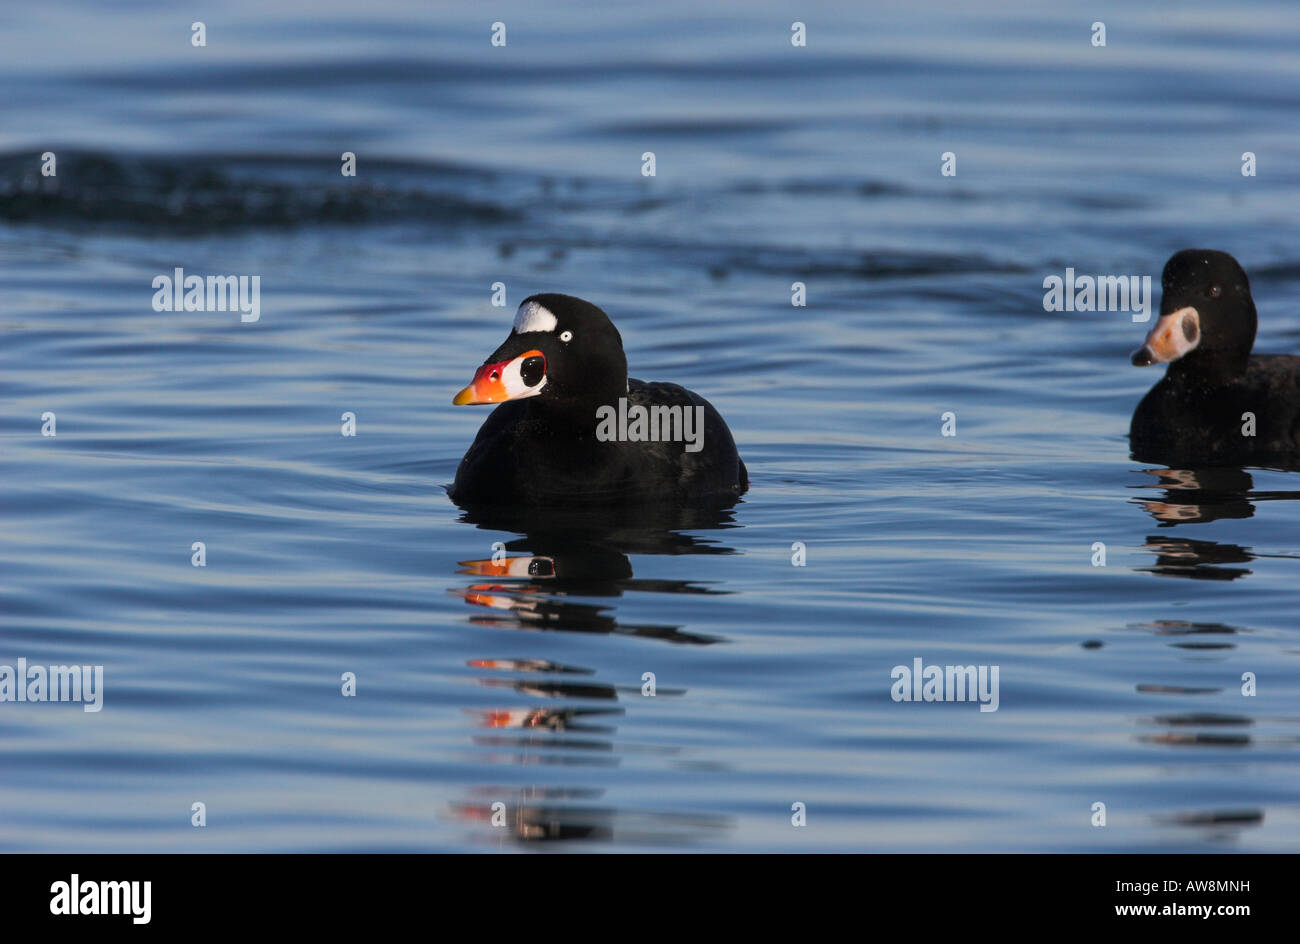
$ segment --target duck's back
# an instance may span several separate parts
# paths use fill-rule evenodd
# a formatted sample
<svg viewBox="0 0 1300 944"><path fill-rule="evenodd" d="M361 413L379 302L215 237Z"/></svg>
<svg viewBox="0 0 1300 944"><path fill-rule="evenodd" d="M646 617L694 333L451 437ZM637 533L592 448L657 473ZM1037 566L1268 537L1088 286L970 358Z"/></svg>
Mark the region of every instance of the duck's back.
<svg viewBox="0 0 1300 944"><path fill-rule="evenodd" d="M683 434L689 422L692 439L699 445L693 452L682 441L617 443L626 453L625 463L645 463L645 473L631 476L630 481L634 488L659 486L659 490L687 495L737 495L748 487L747 471L738 453L731 432L720 414L709 401L692 391L677 384L661 382L645 382L630 377L628 384L628 410L638 406L646 409L650 416L668 416L670 431L676 431L676 416L681 415Z"/></svg>
<svg viewBox="0 0 1300 944"><path fill-rule="evenodd" d="M1254 355L1242 376L1223 384L1206 384L1189 375L1172 370L1140 401L1131 421L1130 436L1133 453L1145 461L1173 462L1184 465L1259 462L1300 457L1300 357L1293 355Z"/></svg>
<svg viewBox="0 0 1300 944"><path fill-rule="evenodd" d="M597 436L600 421L594 408L589 416L560 418L547 403L532 399L504 403L490 415L460 465L449 497L461 504L513 504L686 503L738 495L748 487L747 473L724 419L708 401L680 385L629 380L625 406L610 404L602 433L613 432L613 438ZM648 441L650 419L659 430L665 417L669 421L667 431L700 445L692 452L682 440ZM638 412L646 418L639 430L633 425Z"/></svg>

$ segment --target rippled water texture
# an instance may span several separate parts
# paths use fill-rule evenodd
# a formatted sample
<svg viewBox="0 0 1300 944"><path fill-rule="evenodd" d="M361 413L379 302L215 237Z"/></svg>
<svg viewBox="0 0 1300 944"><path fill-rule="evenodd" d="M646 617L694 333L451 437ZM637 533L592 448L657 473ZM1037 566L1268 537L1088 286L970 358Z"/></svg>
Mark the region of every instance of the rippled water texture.
<svg viewBox="0 0 1300 944"><path fill-rule="evenodd" d="M1160 372L1128 365L1144 330L1125 313L1044 312L1043 278L1077 272L1153 276L1175 249L1203 245L1231 251L1249 271L1260 314L1259 350L1300 352L1300 12L1291 4L976 5L909 7L657 4L602 10L503 2L492 9L334 1L304 11L252 2L201 13L159 4L9 4L0 24L0 333L0 663L104 665L104 708L0 702L0 849L35 851L487 850L1298 851L1300 477L1266 469L1168 469L1131 459L1126 434L1132 409ZM442 491L486 413L449 400L507 333L514 305L536 291L572 292L605 307L621 330L634 377L681 382L709 398L728 420L754 483L742 502L718 514L465 516ZM1000 667L1000 705L894 703L890 670L915 661ZM261 314L153 311L151 280L173 271L260 276ZM206 15L207 47L190 46L190 22ZM794 16L807 23L808 47L790 45ZM490 46L491 20L507 23L507 46ZM39 175L42 152L57 153L58 177ZM357 177L339 174L342 152L357 154ZM1108 45L1092 47L1090 25L1102 17ZM1244 151L1257 154L1258 176L1241 176ZM207 827L190 826L193 803L206 803ZM806 283L807 307L791 307L794 281ZM356 414L357 436L340 436L342 413ZM490 304L493 282L506 284L507 308Z"/></svg>

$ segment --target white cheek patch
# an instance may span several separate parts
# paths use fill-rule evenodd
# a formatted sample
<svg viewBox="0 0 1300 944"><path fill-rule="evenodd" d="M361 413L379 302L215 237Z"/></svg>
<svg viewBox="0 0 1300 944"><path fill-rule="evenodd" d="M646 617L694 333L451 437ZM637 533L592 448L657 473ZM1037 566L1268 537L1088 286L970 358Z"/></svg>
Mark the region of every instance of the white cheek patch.
<svg viewBox="0 0 1300 944"><path fill-rule="evenodd" d="M1197 348L1201 339L1201 331L1199 323L1199 314L1195 308L1190 306L1160 317L1147 336L1145 343L1145 347L1153 362L1166 363L1177 360Z"/></svg>
<svg viewBox="0 0 1300 944"><path fill-rule="evenodd" d="M520 306L514 319L513 330L517 333L523 333L539 331L548 332L553 332L559 323L556 316L548 309L534 301L528 301Z"/></svg>
<svg viewBox="0 0 1300 944"><path fill-rule="evenodd" d="M522 356L508 363L502 371L501 382L505 389L509 400L513 400L537 395L546 387L547 379L544 374L542 378L536 385L530 387L525 382L522 376L522 365L528 358Z"/></svg>

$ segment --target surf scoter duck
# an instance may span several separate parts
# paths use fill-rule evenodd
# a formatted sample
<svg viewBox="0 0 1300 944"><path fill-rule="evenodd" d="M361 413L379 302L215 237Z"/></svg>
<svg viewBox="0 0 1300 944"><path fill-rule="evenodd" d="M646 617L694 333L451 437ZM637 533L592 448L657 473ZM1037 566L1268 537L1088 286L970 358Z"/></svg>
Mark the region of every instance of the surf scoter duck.
<svg viewBox="0 0 1300 944"><path fill-rule="evenodd" d="M500 404L486 420L460 464L448 495L459 505L540 505L676 503L734 499L748 488L747 471L724 419L708 401L677 384L645 382L629 378L620 334L602 309L580 298L559 294L537 294L526 299L518 309L510 335L476 372L470 384L454 397L453 404Z"/></svg>
<svg viewBox="0 0 1300 944"><path fill-rule="evenodd" d="M1258 321L1246 273L1230 254L1212 250L1182 250L1171 257L1163 268L1161 314L1132 359L1134 366L1169 363L1165 376L1142 399L1132 418L1129 440L1138 460L1184 464L1292 464L1300 460L1300 357L1293 355L1251 355Z"/></svg>

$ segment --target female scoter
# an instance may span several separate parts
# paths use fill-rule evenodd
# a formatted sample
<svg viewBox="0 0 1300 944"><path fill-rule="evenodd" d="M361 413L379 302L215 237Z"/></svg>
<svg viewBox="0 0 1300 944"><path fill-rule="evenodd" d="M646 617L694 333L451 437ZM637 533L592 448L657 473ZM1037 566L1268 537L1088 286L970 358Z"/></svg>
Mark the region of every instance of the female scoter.
<svg viewBox="0 0 1300 944"><path fill-rule="evenodd" d="M1134 366L1169 363L1165 376L1140 402L1131 421L1130 438L1134 454L1139 460L1188 465L1293 464L1300 460L1300 357L1293 355L1251 355L1258 321L1246 273L1230 254L1212 250L1183 250L1172 256L1163 268L1161 314L1132 359Z"/></svg>
<svg viewBox="0 0 1300 944"><path fill-rule="evenodd" d="M604 311L585 300L561 294L537 294L522 302L507 340L478 368L470 385L455 396L454 405L501 403L484 423L459 466L448 495L459 505L616 505L732 501L748 487L748 475L726 423L709 401L678 385L629 379L620 335Z"/></svg>

